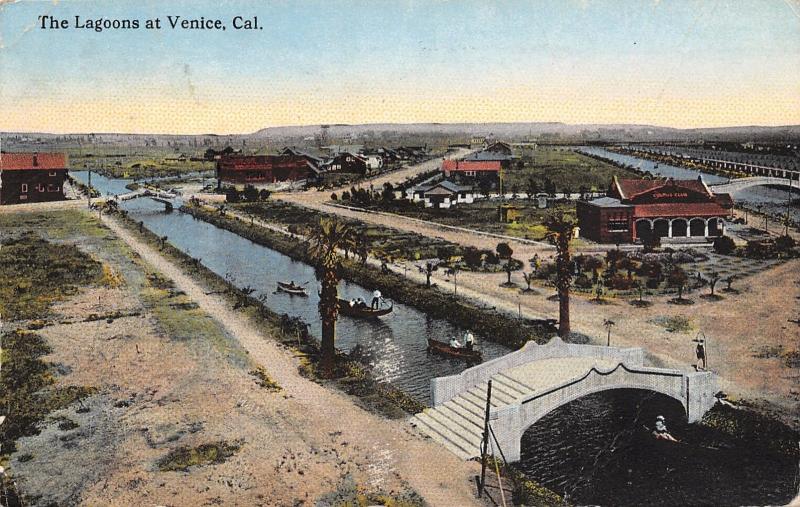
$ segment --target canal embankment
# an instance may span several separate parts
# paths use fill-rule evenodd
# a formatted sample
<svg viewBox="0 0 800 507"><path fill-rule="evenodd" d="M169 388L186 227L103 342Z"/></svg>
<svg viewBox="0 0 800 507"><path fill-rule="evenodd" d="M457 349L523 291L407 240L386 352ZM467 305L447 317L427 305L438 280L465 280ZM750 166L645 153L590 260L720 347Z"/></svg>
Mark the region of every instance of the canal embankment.
<svg viewBox="0 0 800 507"><path fill-rule="evenodd" d="M496 342L513 349L519 348L530 340L543 344L557 331L551 321L525 321L452 294L442 292L439 288L415 283L398 273L386 272L353 259L342 259L342 278L366 287L379 287L383 295L391 299L416 308L435 318L446 320L460 327L472 329ZM183 206L181 210L195 217L277 251L302 262L311 263L306 244L295 236L271 230L202 206Z"/></svg>

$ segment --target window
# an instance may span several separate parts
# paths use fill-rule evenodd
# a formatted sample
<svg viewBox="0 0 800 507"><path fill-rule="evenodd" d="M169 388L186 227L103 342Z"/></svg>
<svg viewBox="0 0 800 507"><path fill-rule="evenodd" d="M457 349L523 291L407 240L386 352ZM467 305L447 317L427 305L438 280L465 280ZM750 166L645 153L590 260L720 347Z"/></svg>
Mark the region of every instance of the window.
<svg viewBox="0 0 800 507"><path fill-rule="evenodd" d="M28 192L28 185L26 184L21 184L21 192L26 193Z"/></svg>
<svg viewBox="0 0 800 507"><path fill-rule="evenodd" d="M47 191L50 192L58 192L59 190L59 185L49 184L47 186Z"/></svg>
<svg viewBox="0 0 800 507"><path fill-rule="evenodd" d="M44 184L38 184L37 187L36 187L39 192L43 192L45 191L45 187Z"/></svg>
<svg viewBox="0 0 800 507"><path fill-rule="evenodd" d="M53 177L57 176L57 172L55 171L51 171L50 173L49 171L49 176L52 177Z"/></svg>
<svg viewBox="0 0 800 507"><path fill-rule="evenodd" d="M628 225L628 221L626 220L612 219L608 221L608 232L626 232L629 230Z"/></svg>

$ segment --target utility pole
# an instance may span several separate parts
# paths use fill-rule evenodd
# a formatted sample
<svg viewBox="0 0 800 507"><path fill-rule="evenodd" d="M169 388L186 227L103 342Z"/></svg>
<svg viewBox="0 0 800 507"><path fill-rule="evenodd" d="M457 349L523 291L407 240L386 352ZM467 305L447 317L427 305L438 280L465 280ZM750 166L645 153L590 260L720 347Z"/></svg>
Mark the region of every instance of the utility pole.
<svg viewBox="0 0 800 507"><path fill-rule="evenodd" d="M479 484L478 496L481 497L485 485L486 455L488 450L490 407L492 381L490 378L487 385L487 392L483 438L481 453L481 458L482 466Z"/></svg>

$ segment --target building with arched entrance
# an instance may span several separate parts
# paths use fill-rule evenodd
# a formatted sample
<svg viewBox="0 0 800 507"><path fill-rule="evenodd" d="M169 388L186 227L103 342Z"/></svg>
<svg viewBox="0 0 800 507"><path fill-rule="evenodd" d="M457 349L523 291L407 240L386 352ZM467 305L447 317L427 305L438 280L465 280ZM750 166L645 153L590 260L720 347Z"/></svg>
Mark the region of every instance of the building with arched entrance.
<svg viewBox="0 0 800 507"><path fill-rule="evenodd" d="M730 194L714 194L699 176L697 180L648 180L618 179L614 177L606 196L590 201L578 201L577 210L581 236L603 243L627 243L645 240L654 236L661 238L713 238L724 234L726 220L732 215L733 203Z"/></svg>

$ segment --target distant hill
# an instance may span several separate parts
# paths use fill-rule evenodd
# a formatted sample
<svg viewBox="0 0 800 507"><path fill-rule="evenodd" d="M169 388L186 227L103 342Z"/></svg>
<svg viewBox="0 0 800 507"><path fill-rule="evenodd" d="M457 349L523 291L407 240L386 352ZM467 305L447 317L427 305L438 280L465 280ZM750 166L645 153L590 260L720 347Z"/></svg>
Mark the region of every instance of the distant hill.
<svg viewBox="0 0 800 507"><path fill-rule="evenodd" d="M44 141L79 139L90 145L95 140L103 143L164 144L169 142L200 146L206 145L231 144L242 145L248 141L267 143L306 144L310 141L319 141L323 131L327 140L378 143L396 141L401 142L424 141L426 137L462 142L474 136L487 137L511 141L564 142L578 143L587 142L683 142L687 141L772 142L800 143L800 125L770 127L760 126L743 126L715 128L682 129L648 125L622 124L569 124L557 122L544 122L520 123L419 123L397 124L384 123L347 125L341 124L268 127L249 134L213 134L185 135L106 133L87 133L61 134L5 132L2 137L38 138Z"/></svg>

